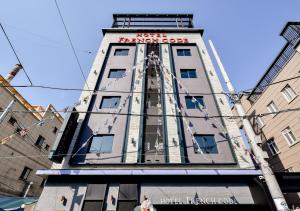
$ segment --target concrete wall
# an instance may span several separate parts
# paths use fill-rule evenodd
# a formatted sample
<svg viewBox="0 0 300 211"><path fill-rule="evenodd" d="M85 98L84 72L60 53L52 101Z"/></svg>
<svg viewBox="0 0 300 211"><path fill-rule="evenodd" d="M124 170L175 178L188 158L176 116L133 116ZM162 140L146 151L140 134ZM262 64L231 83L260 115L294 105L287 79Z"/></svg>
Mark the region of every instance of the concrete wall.
<svg viewBox="0 0 300 211"><path fill-rule="evenodd" d="M46 185L35 209L35 211L51 211L55 210L76 211L80 211L83 204L87 186L87 184L73 183L61 184L57 183L51 183L50 185ZM63 202L61 197L65 197L67 199L65 205Z"/></svg>
<svg viewBox="0 0 300 211"><path fill-rule="evenodd" d="M57 132L53 134L53 128L55 127L60 128L61 122L55 117L52 121L50 118L51 114L49 112L44 116L46 120L44 125L40 127L36 125L39 121L32 113L26 113L27 109L17 100L13 105L12 110L25 111L17 113L9 113L0 125L0 140L13 134L17 127L25 128L30 127L28 134L24 138L19 135L14 135L12 139L5 144L0 145L0 191L0 195L18 196L22 196L29 182L33 182L33 184L29 190L28 196L39 196L42 190L41 185L44 178L35 174L37 169L46 169L50 168L52 163L48 158L49 151L54 143ZM0 107L5 109L12 100L15 99L10 92L3 88L0 88ZM25 166L26 166L32 170L26 182L19 178ZM45 138L45 142L41 148L34 145L39 135L41 135ZM14 126L7 122L12 115L17 121ZM45 149L45 144L49 144L49 150Z"/></svg>

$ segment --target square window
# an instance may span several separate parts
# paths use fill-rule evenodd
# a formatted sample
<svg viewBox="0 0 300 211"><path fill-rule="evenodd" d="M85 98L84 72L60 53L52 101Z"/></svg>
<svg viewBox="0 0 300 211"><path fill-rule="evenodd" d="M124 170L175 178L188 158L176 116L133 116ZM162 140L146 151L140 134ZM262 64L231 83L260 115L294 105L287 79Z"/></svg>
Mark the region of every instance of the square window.
<svg viewBox="0 0 300 211"><path fill-rule="evenodd" d="M10 117L10 119L8 121L10 124L14 126L17 121L14 117Z"/></svg>
<svg viewBox="0 0 300 211"><path fill-rule="evenodd" d="M181 77L182 78L197 78L196 71L195 69L180 69Z"/></svg>
<svg viewBox="0 0 300 211"><path fill-rule="evenodd" d="M27 180L29 175L32 170L32 169L29 168L25 166L19 178L23 180Z"/></svg>
<svg viewBox="0 0 300 211"><path fill-rule="evenodd" d="M205 107L204 102L203 96L197 96L193 97L191 96L187 96L185 97L186 105L187 109L201 109Z"/></svg>
<svg viewBox="0 0 300 211"><path fill-rule="evenodd" d="M292 145L297 142L296 138L290 128L291 127L289 127L285 128L282 132L282 134L286 140L289 145Z"/></svg>
<svg viewBox="0 0 300 211"><path fill-rule="evenodd" d="M275 113L279 110L278 109L276 105L272 100L267 106L267 107L269 111L269 112L274 113L272 115L273 117L277 115L277 113Z"/></svg>
<svg viewBox="0 0 300 211"><path fill-rule="evenodd" d="M114 56L128 56L129 50L130 49L115 49Z"/></svg>
<svg viewBox="0 0 300 211"><path fill-rule="evenodd" d="M281 92L287 101L290 102L296 97L296 93L294 91L290 86L291 85L286 85L282 91Z"/></svg>
<svg viewBox="0 0 300 211"><path fill-rule="evenodd" d="M97 136L93 136L92 139L89 150L89 153L110 153L112 152L113 140L114 136L112 135L95 135Z"/></svg>
<svg viewBox="0 0 300 211"><path fill-rule="evenodd" d="M271 152L272 155L275 155L279 153L279 150L277 146L275 141L273 140L275 139L271 139L267 141L267 143L268 147Z"/></svg>
<svg viewBox="0 0 300 211"><path fill-rule="evenodd" d="M177 56L191 56L191 53L190 49L177 49Z"/></svg>
<svg viewBox="0 0 300 211"><path fill-rule="evenodd" d="M120 101L121 97L117 96L103 96L102 101L100 107L100 109L107 108L118 108Z"/></svg>
<svg viewBox="0 0 300 211"><path fill-rule="evenodd" d="M258 116L257 118L256 116L256 122L259 128L262 128L264 126L264 122L262 118L263 117Z"/></svg>
<svg viewBox="0 0 300 211"><path fill-rule="evenodd" d="M44 142L45 142L45 138L42 136L40 134L36 142L35 143L36 146L40 148L41 148Z"/></svg>
<svg viewBox="0 0 300 211"><path fill-rule="evenodd" d="M214 135L197 135L193 136L195 137L194 149L196 153L199 153L201 151L206 154L217 154L218 152L217 145L215 141Z"/></svg>
<svg viewBox="0 0 300 211"><path fill-rule="evenodd" d="M126 69L111 69L109 73L108 79L109 78L120 78L124 77Z"/></svg>

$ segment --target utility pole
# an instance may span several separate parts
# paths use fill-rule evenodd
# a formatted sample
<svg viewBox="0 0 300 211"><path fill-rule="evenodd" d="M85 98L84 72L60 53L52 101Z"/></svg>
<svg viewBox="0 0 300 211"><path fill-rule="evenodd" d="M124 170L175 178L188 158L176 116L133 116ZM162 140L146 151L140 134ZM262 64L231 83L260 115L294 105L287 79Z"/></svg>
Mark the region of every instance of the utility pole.
<svg viewBox="0 0 300 211"><path fill-rule="evenodd" d="M265 180L273 201L278 211L285 211L289 210L289 209L282 193L280 187L272 170L269 165L264 156L265 152L256 144L259 143L263 143L260 137L256 135L252 127L248 118L242 118L242 123L249 140L249 143L255 157L260 167ZM233 86L219 57L211 40L209 40L209 43L220 70L227 86L229 92L234 100L234 105L236 109L239 116L245 117L245 111L242 106L240 102Z"/></svg>
<svg viewBox="0 0 300 211"><path fill-rule="evenodd" d="M0 125L2 123L6 116L10 111L10 110L13 105L15 101L16 100L12 100L2 114L1 113L0 120Z"/></svg>

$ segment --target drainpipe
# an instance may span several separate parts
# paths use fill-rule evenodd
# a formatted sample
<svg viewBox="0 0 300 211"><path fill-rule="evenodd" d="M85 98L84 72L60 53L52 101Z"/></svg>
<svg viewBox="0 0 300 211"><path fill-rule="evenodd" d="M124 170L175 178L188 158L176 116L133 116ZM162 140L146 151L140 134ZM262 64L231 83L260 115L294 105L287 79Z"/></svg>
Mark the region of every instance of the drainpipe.
<svg viewBox="0 0 300 211"><path fill-rule="evenodd" d="M33 183L34 182L29 182L28 184L27 182L27 187L25 192L23 196L25 198L27 195L31 186Z"/></svg>

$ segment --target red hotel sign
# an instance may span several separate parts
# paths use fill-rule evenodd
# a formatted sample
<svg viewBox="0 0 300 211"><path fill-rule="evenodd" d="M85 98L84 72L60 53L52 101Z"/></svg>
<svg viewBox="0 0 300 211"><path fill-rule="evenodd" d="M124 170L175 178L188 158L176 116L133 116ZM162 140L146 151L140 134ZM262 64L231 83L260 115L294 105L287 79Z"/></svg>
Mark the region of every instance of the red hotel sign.
<svg viewBox="0 0 300 211"><path fill-rule="evenodd" d="M176 38L168 37L166 33L137 33L135 37L131 38L127 37L119 37L119 38L118 42L121 43L188 43L188 39L183 37Z"/></svg>

